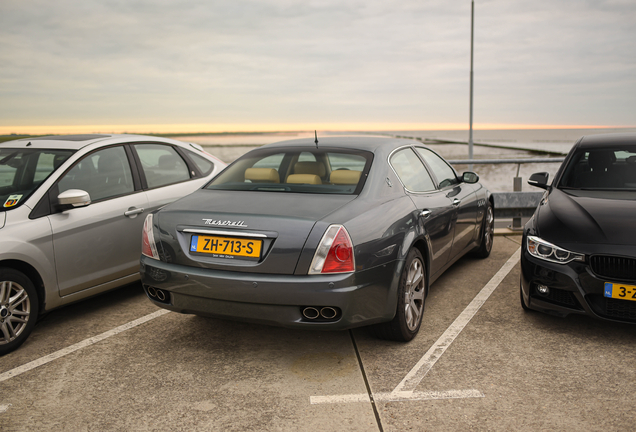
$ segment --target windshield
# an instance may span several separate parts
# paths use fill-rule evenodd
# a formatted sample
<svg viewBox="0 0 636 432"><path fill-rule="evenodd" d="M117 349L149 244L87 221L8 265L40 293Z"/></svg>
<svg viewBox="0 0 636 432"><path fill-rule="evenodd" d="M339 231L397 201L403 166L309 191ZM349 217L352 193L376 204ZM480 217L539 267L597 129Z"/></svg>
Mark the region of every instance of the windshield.
<svg viewBox="0 0 636 432"><path fill-rule="evenodd" d="M603 190L636 190L636 146L625 146L618 148L605 147L581 149L573 156L565 170L558 187L562 189Z"/></svg>
<svg viewBox="0 0 636 432"><path fill-rule="evenodd" d="M207 185L205 189L219 190L305 193L326 194L358 194L362 188L373 158L372 152L353 150L279 147L255 150L246 154L227 168Z"/></svg>
<svg viewBox="0 0 636 432"><path fill-rule="evenodd" d="M65 161L73 152L69 150L31 149L22 149L0 148L0 200L2 204L1 211L19 207L55 169Z"/></svg>

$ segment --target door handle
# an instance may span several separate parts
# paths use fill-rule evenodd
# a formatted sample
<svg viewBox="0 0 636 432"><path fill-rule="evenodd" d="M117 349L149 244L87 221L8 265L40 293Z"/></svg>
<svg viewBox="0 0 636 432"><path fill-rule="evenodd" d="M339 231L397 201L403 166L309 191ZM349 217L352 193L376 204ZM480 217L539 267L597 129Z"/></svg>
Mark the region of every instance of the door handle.
<svg viewBox="0 0 636 432"><path fill-rule="evenodd" d="M134 217L139 214L143 213L146 210L143 208L131 208L123 214L128 217Z"/></svg>
<svg viewBox="0 0 636 432"><path fill-rule="evenodd" d="M452 204L454 206L459 206L459 205L461 202L462 201L456 198L454 198Z"/></svg>
<svg viewBox="0 0 636 432"><path fill-rule="evenodd" d="M425 219L429 217L430 216L432 212L430 210L426 209L419 214L420 217L426 218Z"/></svg>

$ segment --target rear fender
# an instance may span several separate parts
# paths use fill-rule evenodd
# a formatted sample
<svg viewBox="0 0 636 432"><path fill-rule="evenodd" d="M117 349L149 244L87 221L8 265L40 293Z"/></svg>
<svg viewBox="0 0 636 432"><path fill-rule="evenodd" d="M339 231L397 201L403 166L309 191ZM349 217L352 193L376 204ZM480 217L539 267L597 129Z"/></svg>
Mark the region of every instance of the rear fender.
<svg viewBox="0 0 636 432"><path fill-rule="evenodd" d="M431 282L430 277L430 273L431 259L430 261L432 247L430 237L424 226L421 224L415 224L406 234L402 245L400 249L400 253L399 258L402 263L402 268L406 257L411 249L414 248L418 249L423 257L426 270L426 293L428 296L429 287Z"/></svg>

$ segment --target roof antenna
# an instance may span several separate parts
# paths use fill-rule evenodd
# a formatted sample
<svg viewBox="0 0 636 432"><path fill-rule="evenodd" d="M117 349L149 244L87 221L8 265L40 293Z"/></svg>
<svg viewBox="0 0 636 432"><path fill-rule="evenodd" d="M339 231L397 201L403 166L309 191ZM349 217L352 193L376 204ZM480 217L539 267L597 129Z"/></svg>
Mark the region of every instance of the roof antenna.
<svg viewBox="0 0 636 432"><path fill-rule="evenodd" d="M317 132L315 129L315 140L316 148L318 148L318 143Z"/></svg>

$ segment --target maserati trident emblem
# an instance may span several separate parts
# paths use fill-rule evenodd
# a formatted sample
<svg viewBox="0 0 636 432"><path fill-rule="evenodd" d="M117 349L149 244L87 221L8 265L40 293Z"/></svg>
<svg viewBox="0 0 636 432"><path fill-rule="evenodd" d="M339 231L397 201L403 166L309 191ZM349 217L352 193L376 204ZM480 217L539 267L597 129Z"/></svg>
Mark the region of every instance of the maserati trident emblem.
<svg viewBox="0 0 636 432"><path fill-rule="evenodd" d="M204 221L205 225L220 226L225 227L242 227L244 228L248 226L243 222L245 221L231 221L227 220L225 221L221 220L205 219L206 218L202 219Z"/></svg>

